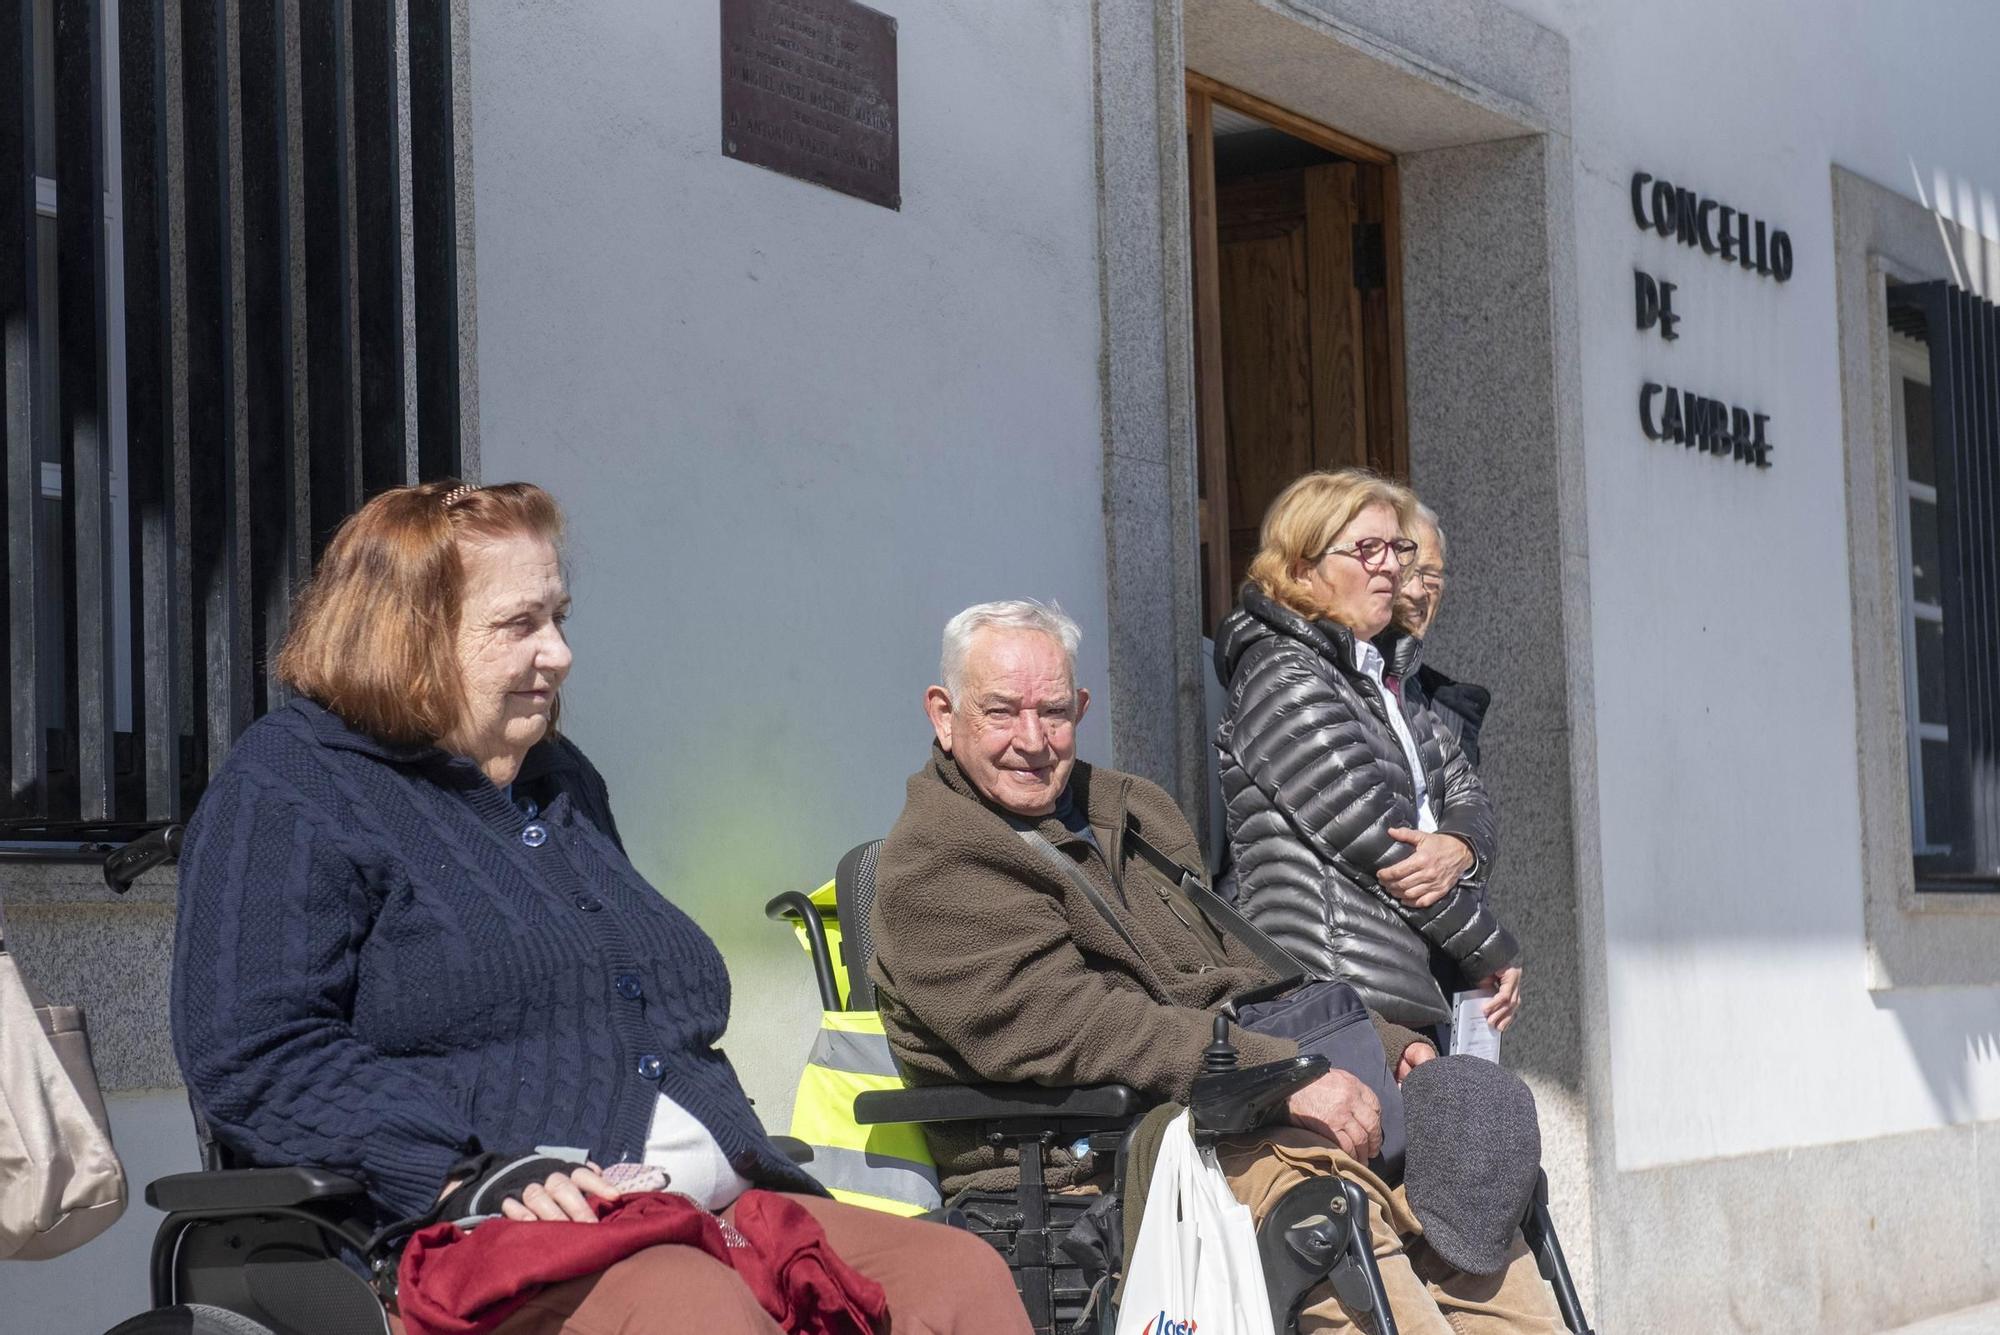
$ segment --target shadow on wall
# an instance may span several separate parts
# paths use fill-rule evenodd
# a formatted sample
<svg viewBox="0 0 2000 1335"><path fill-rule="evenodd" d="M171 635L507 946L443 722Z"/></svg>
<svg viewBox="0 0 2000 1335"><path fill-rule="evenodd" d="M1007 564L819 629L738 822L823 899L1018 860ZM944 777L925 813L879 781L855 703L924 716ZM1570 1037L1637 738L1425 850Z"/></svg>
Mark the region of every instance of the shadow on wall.
<svg viewBox="0 0 2000 1335"><path fill-rule="evenodd" d="M1940 1120L1956 1123L1976 1118L1982 1105L1990 1107L2000 1092L2000 994L1989 988L1944 988L1874 993L1874 1005L1894 1018L1910 1053L1923 1076Z"/></svg>

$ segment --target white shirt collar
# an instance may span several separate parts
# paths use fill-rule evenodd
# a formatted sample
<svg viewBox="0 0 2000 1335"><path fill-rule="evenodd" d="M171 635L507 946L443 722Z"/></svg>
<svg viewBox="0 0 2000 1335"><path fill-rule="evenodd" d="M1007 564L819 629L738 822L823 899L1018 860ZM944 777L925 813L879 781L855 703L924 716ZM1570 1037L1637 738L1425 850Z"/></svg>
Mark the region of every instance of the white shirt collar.
<svg viewBox="0 0 2000 1335"><path fill-rule="evenodd" d="M1371 642L1357 635L1353 637L1354 647L1354 662L1358 670L1379 681L1382 677L1384 660L1380 652Z"/></svg>

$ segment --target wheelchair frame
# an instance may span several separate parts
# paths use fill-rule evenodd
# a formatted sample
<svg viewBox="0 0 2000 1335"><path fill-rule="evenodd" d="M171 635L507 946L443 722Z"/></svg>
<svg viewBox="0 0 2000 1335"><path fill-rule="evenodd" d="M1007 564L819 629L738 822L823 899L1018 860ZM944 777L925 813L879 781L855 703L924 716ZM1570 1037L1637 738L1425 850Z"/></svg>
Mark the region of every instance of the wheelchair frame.
<svg viewBox="0 0 2000 1335"><path fill-rule="evenodd" d="M1125 1138L1115 1124L1133 1121L1145 1108L1140 1094L1126 1085L1107 1085L1060 1090L1028 1085L930 1085L860 1094L855 1101L855 1121L860 1124L973 1122L988 1142L1016 1146L1022 1173L1019 1200L1028 1249L1007 1256L1035 1330L1060 1335L1053 1277L1060 1239L1050 1233L1042 1150L1081 1129L1090 1136L1093 1147ZM1275 1258L1326 1255L1326 1267L1290 1293L1273 1292L1274 1328L1289 1331L1309 1287L1329 1277L1350 1313L1374 1313L1378 1335L1396 1335L1369 1241L1367 1197L1357 1185L1343 1181L1340 1196L1326 1204L1344 1206L1344 1225L1323 1216L1260 1231L1259 1245L1267 1260L1267 1283ZM802 892L788 890L765 904L767 919L794 924L805 938L822 1006L831 1011L874 1008L874 988L867 971L873 952L873 933L867 917L874 892L874 869L881 839L855 846L836 864L834 913L848 993L840 989L823 908ZM1520 1227L1543 1280L1550 1284L1560 1313L1571 1335L1592 1335L1548 1209L1546 1173L1538 1173L1537 1188ZM1106 1309L1096 1328L1108 1333L1116 1317ZM1123 1189L1122 1153L1116 1168L1114 1191ZM1216 1044L1227 1048L1226 1025L1218 1022ZM1072 1335L1094 1328L1076 1324ZM1342 1237L1311 1233L1317 1227Z"/></svg>
<svg viewBox="0 0 2000 1335"><path fill-rule="evenodd" d="M163 1335L190 1330L201 1304L262 1324L274 1335L347 1335L387 1327L386 1311L373 1285L346 1265L343 1255L361 1256L378 1276L394 1262L387 1251L371 1256L363 1187L348 1178L319 1167L231 1168L222 1147L210 1138L196 1111L204 1169L157 1179L145 1189L147 1203L164 1213L149 1260L152 1308L121 1323L106 1335ZM1042 1151L1078 1132L1096 1149L1116 1154L1113 1193L1123 1195L1125 1147L1143 1104L1135 1090L1113 1085L1065 1091L1029 1086L936 1086L869 1092L856 1098L857 1123L972 1121L991 1139L1019 1147L1022 1176L1012 1251L1002 1247L1037 1331L1056 1332L1060 1294L1054 1284L1062 1235L1051 1227ZM1338 1179L1315 1179L1289 1191L1259 1231L1277 1329L1290 1329L1305 1293L1329 1277L1350 1311L1376 1313L1379 1335L1396 1332L1368 1241L1368 1200L1357 1185ZM1207 1098L1196 1094L1197 1116L1211 1136L1247 1129L1277 1096L1317 1075L1316 1057L1268 1067L1212 1071ZM1553 1285L1564 1320L1574 1335L1591 1335L1547 1211L1545 1177L1522 1227L1544 1278ZM766 904L768 918L796 921L807 938L821 998L828 1009L843 1010L821 909L803 894L787 891ZM106 859L105 880L121 893L145 870L175 860L183 829L169 825L125 846ZM843 920L872 893L873 858L880 841L870 841L840 860L836 881L866 881L866 893L836 899ZM1068 1330L1108 1332L1116 1322L1110 1303L1084 1295L1083 1322ZM849 980L867 981L866 964L848 946L871 941L864 924L841 934ZM806 1145L776 1136L802 1163L811 1160ZM1266 1087L1247 1093L1240 1078L1265 1073ZM1210 1050L1227 1049L1225 1025Z"/></svg>

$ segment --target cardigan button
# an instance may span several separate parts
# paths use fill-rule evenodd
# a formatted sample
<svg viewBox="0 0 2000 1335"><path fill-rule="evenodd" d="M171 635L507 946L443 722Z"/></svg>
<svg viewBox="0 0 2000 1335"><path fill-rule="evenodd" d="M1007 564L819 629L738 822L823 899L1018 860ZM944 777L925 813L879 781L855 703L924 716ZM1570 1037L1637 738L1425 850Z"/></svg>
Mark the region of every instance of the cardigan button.
<svg viewBox="0 0 2000 1335"><path fill-rule="evenodd" d="M576 907L584 912L597 912L603 908L603 902L595 896L586 893L576 895L573 900Z"/></svg>
<svg viewBox="0 0 2000 1335"><path fill-rule="evenodd" d="M531 848L539 848L547 841L548 835L547 827L537 820L526 825L523 829L520 837L523 844Z"/></svg>
<svg viewBox="0 0 2000 1335"><path fill-rule="evenodd" d="M658 1055L648 1053L640 1057L637 1063L637 1072L644 1079L651 1081L657 1081L662 1075L664 1068L664 1063Z"/></svg>
<svg viewBox="0 0 2000 1335"><path fill-rule="evenodd" d="M642 982L636 975L625 973L617 975L614 981L614 987L618 996L627 1000L639 1000L643 994Z"/></svg>

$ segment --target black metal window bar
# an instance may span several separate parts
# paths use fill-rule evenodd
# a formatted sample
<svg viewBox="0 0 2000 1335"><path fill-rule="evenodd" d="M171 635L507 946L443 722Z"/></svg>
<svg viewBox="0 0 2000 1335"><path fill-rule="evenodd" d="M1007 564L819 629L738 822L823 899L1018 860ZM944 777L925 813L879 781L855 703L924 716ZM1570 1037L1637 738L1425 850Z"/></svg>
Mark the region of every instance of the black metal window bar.
<svg viewBox="0 0 2000 1335"><path fill-rule="evenodd" d="M0 446L4 446L0 685L8 725L0 766L0 855L99 858L107 845L185 818L238 733L285 694L268 670L295 592L336 524L379 488L460 471L460 365L450 0L0 0Z"/></svg>
<svg viewBox="0 0 2000 1335"><path fill-rule="evenodd" d="M1923 782L1929 843L1943 851L1920 852L1916 859L1916 888L1925 891L2000 891L2000 307L1942 280L1889 287L1890 327L1926 344L1931 374L1929 440L1935 488L1936 567L1944 644L1934 692L1942 697L1946 735L1942 765L1927 768Z"/></svg>

